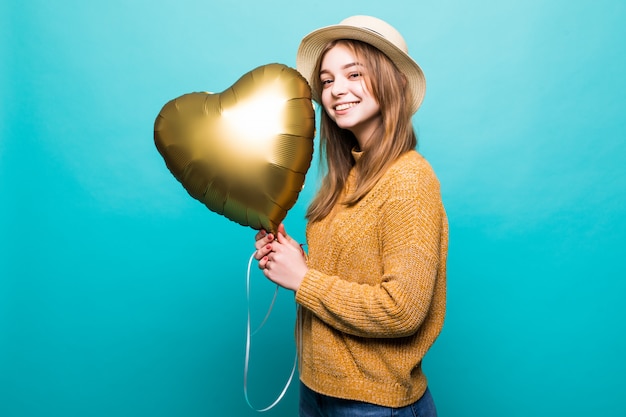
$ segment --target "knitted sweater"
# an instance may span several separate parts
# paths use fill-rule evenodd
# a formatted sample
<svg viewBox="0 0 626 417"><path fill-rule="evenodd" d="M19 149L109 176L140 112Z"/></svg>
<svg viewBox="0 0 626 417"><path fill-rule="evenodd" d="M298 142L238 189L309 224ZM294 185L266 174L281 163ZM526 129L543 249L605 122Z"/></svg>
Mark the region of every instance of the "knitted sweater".
<svg viewBox="0 0 626 417"><path fill-rule="evenodd" d="M448 224L440 193L439 182L427 161L417 151L410 151L399 158L364 198L352 208L339 203L325 219L307 224L308 271L296 295L296 302L301 305L299 345L301 381L312 390L329 396L367 402L390 407L401 407L417 401L427 389L427 380L421 369L422 359L441 331L445 313L446 291L446 262L448 242ZM356 177L353 169L346 183L346 194L354 190Z"/></svg>

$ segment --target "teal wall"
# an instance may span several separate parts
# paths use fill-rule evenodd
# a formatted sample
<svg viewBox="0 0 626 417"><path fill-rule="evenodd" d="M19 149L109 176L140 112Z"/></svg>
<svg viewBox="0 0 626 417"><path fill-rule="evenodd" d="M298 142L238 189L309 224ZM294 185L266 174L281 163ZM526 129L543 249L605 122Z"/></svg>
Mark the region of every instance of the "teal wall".
<svg viewBox="0 0 626 417"><path fill-rule="evenodd" d="M450 220L449 287L447 326L424 363L442 417L587 416L625 416L626 332L626 206L626 3L621 0L511 0L412 2L404 0L365 0L357 4L326 0L296 4L290 0L219 2L186 0L85 2L79 1L8 0L0 6L0 417L104 417L258 415L246 405L243 394L246 311L245 274L254 232L213 213L191 198L168 172L152 141L153 120L167 100L191 91L222 91L247 71L273 61L295 66L295 51L303 34L356 13L372 14L393 22L404 34L428 78L427 100L415 118L422 150L438 172ZM281 389L292 364L293 296L281 291L271 321L253 340L249 387L252 404L266 406ZM302 240L303 212L315 186L316 170L312 170L301 198L285 220L289 231ZM272 296L273 287L253 271L252 324L260 322ZM266 416L294 416L298 402L294 385L283 401Z"/></svg>

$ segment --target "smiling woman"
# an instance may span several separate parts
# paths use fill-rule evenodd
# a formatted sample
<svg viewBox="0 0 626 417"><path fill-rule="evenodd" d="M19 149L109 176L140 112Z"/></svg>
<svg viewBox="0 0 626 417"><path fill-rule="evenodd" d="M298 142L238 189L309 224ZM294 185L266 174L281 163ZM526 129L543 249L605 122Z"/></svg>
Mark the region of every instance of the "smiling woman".
<svg viewBox="0 0 626 417"><path fill-rule="evenodd" d="M322 186L308 211L307 239L309 257L301 256L298 243L287 235L282 225L276 233L258 233L255 248L259 266L270 280L295 292L296 301L301 307L299 334L301 394L300 413L302 417L358 415L382 416L398 409L401 415L437 416L421 361L442 330L446 299L446 264L448 244L448 226L437 177L428 163L415 149L416 141L411 119L424 88L421 70L408 54L402 37L387 23L371 16L352 16L333 27L315 31L303 38L298 54L298 69L308 76L316 98L323 107L320 136L328 170ZM326 38L327 44L314 55L307 46ZM393 61L403 62L404 74Z"/></svg>
<svg viewBox="0 0 626 417"><path fill-rule="evenodd" d="M626 3L622 0L500 0L427 2L364 0L357 3L320 0L306 10L293 7L293 0L217 2L203 0L101 1L0 1L0 390L1 417L152 417L228 415L258 417L242 396L245 331L245 268L254 232L209 211L190 196L165 167L152 139L154 118L167 100L190 91L223 91L243 73L271 61L299 68L313 82L319 51L302 60L295 56L303 34L356 13L375 13L398 28L429 79L427 95L411 62L392 61L406 78L412 97L407 108L420 141L419 149L436 171L450 224L446 318L442 333L424 358L423 369L441 417L591 416L622 417L626 414L626 320L626 256L626 158L626 53ZM361 260L378 256L384 238L397 251L404 238L360 234L366 217L336 214L337 234L312 233L307 241L305 214L317 188L317 163L307 173L307 186L284 221L293 239L306 244L311 269L327 270L331 248L344 256L346 273L371 280ZM253 403L264 403L282 388L293 363L294 294L280 291L271 319L255 337L249 385ZM342 321L346 344L358 351L358 334L368 322L378 336L399 335L415 327L423 310L399 308L406 299L399 296L397 305L381 304L394 316L373 314L371 320ZM327 322L342 308L354 308L358 298L324 299L326 278L309 280L300 296ZM252 317L262 318L276 287L254 269ZM297 415L298 389L291 389L267 417ZM342 136L348 148L338 153L346 163L369 156L353 137ZM304 50L323 50L330 39L314 37ZM406 170L407 184L395 184L404 194L416 182L414 171ZM313 351L307 364L336 366ZM389 221L410 225L413 219L389 214ZM336 332L330 331L317 341L334 345ZM328 171L347 182L354 180L346 171ZM401 58L401 51L388 50L389 58ZM375 98L384 94L365 83ZM379 99L382 113L391 101ZM320 120L327 112L316 105ZM313 97L321 104L321 87ZM367 58L357 61L369 70Z"/></svg>

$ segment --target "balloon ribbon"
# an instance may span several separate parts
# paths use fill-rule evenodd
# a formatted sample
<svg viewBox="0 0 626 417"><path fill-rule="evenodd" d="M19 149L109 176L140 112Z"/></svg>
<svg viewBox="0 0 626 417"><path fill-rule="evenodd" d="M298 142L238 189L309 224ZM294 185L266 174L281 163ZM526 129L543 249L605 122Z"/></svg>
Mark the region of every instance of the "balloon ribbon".
<svg viewBox="0 0 626 417"><path fill-rule="evenodd" d="M250 292L250 275L251 265L254 258L254 252L250 258L248 264L246 280L247 315L246 336L245 362L244 365L244 379L243 388L246 401L250 408L258 412L264 412L269 410L276 406L282 399L286 393L291 383L297 367L297 360L298 356L296 351L296 353L293 366L289 377L284 387L279 395L273 403L264 408L255 408L250 402L248 394L248 380L249 364L251 341L251 336L258 332L264 325L268 319L273 308L278 293L279 287L277 284L272 301L265 316L265 317L259 327L253 332L251 332Z"/></svg>

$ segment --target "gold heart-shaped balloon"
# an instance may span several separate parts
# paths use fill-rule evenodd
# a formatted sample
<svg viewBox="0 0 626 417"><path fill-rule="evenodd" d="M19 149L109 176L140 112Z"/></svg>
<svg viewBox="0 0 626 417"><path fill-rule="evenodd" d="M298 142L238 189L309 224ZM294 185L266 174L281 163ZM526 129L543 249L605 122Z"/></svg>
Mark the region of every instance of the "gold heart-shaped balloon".
<svg viewBox="0 0 626 417"><path fill-rule="evenodd" d="M296 70L281 64L267 64L246 73L229 88L218 94L199 92L183 95L166 103L155 120L154 137L156 146L174 177L179 180L191 196L205 204L209 209L242 225L274 232L296 201L301 190L312 159L315 130L315 115L311 100L311 90L306 80Z"/></svg>

